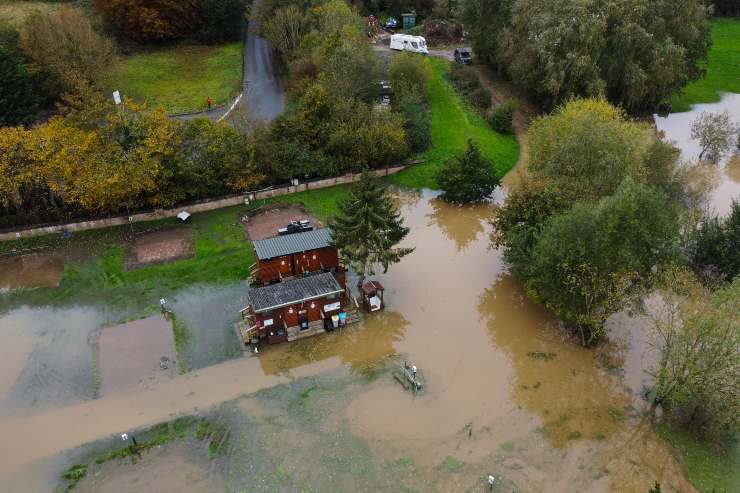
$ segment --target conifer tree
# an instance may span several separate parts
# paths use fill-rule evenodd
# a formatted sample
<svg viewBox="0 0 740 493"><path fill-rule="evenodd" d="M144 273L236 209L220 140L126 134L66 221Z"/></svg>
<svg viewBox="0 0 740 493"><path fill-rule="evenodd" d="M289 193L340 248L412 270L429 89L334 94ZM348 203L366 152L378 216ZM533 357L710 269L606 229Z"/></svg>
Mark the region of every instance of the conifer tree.
<svg viewBox="0 0 740 493"><path fill-rule="evenodd" d="M403 221L385 186L367 171L363 171L359 181L353 187L348 197L340 201L338 205L340 213L328 222L332 232L332 242L339 250L359 276L358 286L361 286L366 276L375 274L375 266L382 266L385 274L391 264L398 262L401 258L412 252L414 248L399 248L395 246L407 236L409 229L403 226Z"/></svg>
<svg viewBox="0 0 740 493"><path fill-rule="evenodd" d="M469 139L467 148L464 152L451 158L438 173L436 179L440 187L444 191L442 198L449 202L461 204L480 202L486 199L500 183L492 163L481 154L479 148L473 141Z"/></svg>

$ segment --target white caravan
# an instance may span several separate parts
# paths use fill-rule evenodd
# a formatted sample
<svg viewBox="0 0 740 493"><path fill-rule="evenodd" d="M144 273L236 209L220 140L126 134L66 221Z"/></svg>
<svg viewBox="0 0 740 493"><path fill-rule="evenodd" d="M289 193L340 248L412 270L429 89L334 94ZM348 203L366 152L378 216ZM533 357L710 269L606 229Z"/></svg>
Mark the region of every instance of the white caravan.
<svg viewBox="0 0 740 493"><path fill-rule="evenodd" d="M416 52L414 53L428 54L428 51L426 41L424 37L401 34L395 34L391 36L390 48L394 50Z"/></svg>

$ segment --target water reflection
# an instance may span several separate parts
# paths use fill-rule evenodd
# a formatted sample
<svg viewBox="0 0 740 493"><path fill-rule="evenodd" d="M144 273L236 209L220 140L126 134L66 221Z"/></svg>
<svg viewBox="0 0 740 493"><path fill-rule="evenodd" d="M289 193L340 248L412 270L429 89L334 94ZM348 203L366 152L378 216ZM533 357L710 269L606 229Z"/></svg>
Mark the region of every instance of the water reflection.
<svg viewBox="0 0 740 493"><path fill-rule="evenodd" d="M702 111L716 113L727 111L734 122L740 123L740 94L722 93L720 103L714 103L693 105L691 111L679 113L672 113L665 117L654 115L655 124L659 132L663 132L665 140L670 141L680 149L684 158L692 161L698 158L700 151L700 144L691 138L691 124ZM709 205L718 215L724 215L728 213L733 199L740 195L740 182L737 178L737 164L730 164L732 157L732 151L719 164L706 166L718 168L719 179L710 195Z"/></svg>
<svg viewBox="0 0 740 493"><path fill-rule="evenodd" d="M430 201L434 212L429 216L447 238L453 241L458 251L466 249L470 244L486 231L486 225L493 217L493 207L489 204L484 204L465 207L451 206L438 197Z"/></svg>
<svg viewBox="0 0 740 493"><path fill-rule="evenodd" d="M400 313L385 311L367 317L361 324L353 325L341 330L279 346L269 347L259 355L260 364L265 374L270 375L285 372L307 364L337 357L342 364L349 366L352 372L370 377L397 355L394 345L404 338L408 322Z"/></svg>
<svg viewBox="0 0 740 493"><path fill-rule="evenodd" d="M504 274L480 296L478 309L487 327L492 344L505 351L514 370L511 385L511 399L542 419L543 426L540 430L553 446L562 447L575 443L579 438L604 439L621 429L625 414L629 412L631 400L629 395L622 391L616 378L596 366L596 351L581 347L567 337L550 312L530 301L516 281Z"/></svg>

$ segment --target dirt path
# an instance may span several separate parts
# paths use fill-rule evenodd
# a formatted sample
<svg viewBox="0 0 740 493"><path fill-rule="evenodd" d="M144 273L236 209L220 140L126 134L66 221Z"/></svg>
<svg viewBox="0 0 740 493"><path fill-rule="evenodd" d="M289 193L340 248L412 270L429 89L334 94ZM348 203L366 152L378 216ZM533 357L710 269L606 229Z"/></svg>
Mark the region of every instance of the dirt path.
<svg viewBox="0 0 740 493"><path fill-rule="evenodd" d="M191 413L234 398L289 381L290 377L283 375L264 375L256 358L247 358L232 361L177 377L172 380L162 381L145 389L139 388L90 401L41 413L4 418L0 423L0 456L3 460L0 470L0 484L16 486L6 491L26 491L29 478L35 462L83 444L159 422L166 421L179 414ZM298 377L313 375L340 364L336 359L307 366L295 371L293 376Z"/></svg>

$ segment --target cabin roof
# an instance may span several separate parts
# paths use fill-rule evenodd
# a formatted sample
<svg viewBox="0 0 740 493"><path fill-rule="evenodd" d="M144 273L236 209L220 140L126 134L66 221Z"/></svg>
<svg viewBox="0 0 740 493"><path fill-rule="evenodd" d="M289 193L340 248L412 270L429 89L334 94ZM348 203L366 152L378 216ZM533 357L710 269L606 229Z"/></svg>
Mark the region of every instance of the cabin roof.
<svg viewBox="0 0 740 493"><path fill-rule="evenodd" d="M330 230L326 228L310 231L292 234L259 240L253 242L258 260L264 260L297 253L329 247L331 238Z"/></svg>
<svg viewBox="0 0 740 493"><path fill-rule="evenodd" d="M332 273L321 273L304 277L300 277L267 286L248 289L247 296L255 314L335 294L341 294L343 290Z"/></svg>

